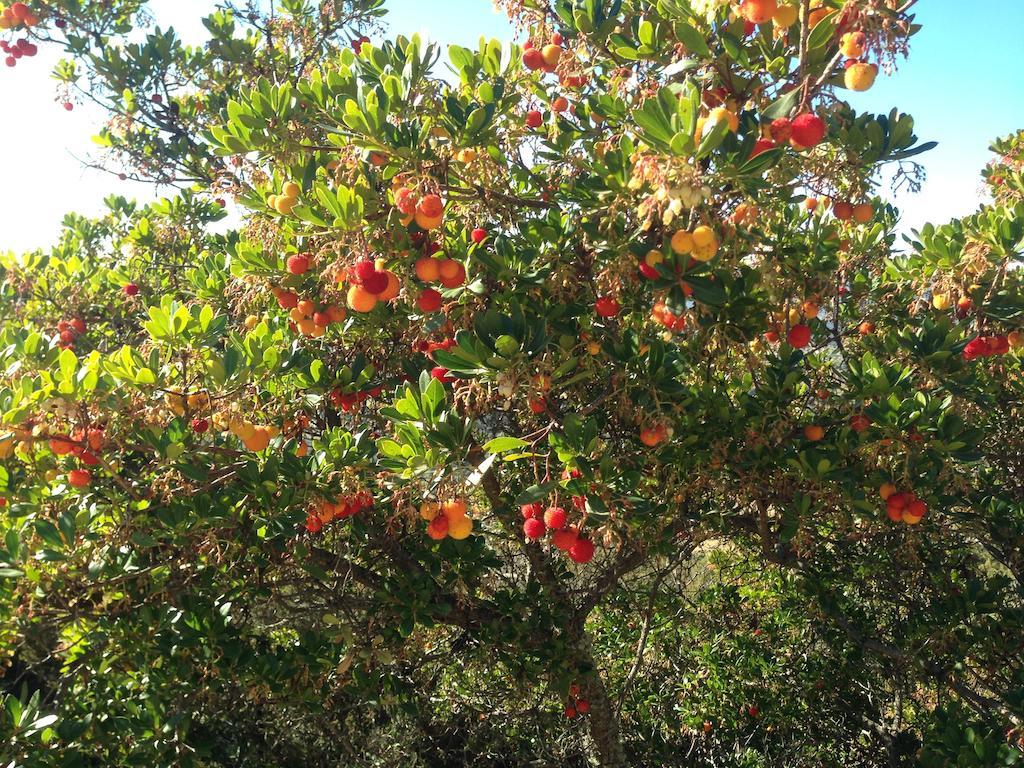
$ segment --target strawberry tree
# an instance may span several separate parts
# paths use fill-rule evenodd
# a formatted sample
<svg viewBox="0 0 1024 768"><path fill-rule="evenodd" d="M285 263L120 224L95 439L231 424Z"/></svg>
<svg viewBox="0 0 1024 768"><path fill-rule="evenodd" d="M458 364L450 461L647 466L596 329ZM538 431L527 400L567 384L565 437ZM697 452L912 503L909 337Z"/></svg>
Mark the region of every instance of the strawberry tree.
<svg viewBox="0 0 1024 768"><path fill-rule="evenodd" d="M32 708L57 715L33 750L12 739L15 764L272 764L281 756L243 745L275 709L296 764L369 761L391 748L403 717L426 733L428 763L447 749L435 729L437 700L474 761L593 761L606 766L669 762L680 753L746 765L859 760L866 765L1013 765L1022 709L1020 403L1022 184L1019 136L996 144L1000 160L985 171L995 201L972 217L896 239L897 210L884 199L884 170L915 182L921 143L907 114L857 112L843 99L892 69L915 32L910 2L535 0L503 4L525 33L522 43L440 48L415 36L342 44L325 6L286 2L290 35L324 32L307 48L238 32L231 9L211 15L209 48L133 53L132 82L190 67L186 102L207 105L188 130L167 141L163 123L118 134L110 145L147 177L198 184L145 208L114 197L99 221L71 217L52 251L4 257L0 458L4 527L0 591L11 676L45 693ZM115 93L111 64L69 46L102 93ZM217 235L224 189L248 213L235 231ZM85 4L93 22L123 22L135 9ZM380 734L379 749L349 733Z"/></svg>

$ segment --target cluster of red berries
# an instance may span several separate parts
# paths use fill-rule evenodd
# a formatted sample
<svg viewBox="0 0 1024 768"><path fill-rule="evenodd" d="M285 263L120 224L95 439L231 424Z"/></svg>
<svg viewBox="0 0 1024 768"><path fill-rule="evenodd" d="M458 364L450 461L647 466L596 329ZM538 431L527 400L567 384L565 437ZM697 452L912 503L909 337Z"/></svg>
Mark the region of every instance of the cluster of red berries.
<svg viewBox="0 0 1024 768"><path fill-rule="evenodd" d="M589 700L580 697L580 687L575 683L570 686L569 693L569 697L564 710L565 718L572 719L580 715L584 715L590 713L590 705Z"/></svg>
<svg viewBox="0 0 1024 768"><path fill-rule="evenodd" d="M344 308L333 305L319 305L311 299L300 298L295 292L275 286L272 291L280 307L289 310L289 327L292 332L300 332L305 335L317 338L325 334L328 326L343 322L347 316Z"/></svg>
<svg viewBox="0 0 1024 768"><path fill-rule="evenodd" d="M357 55L360 54L362 45L365 43L371 42L369 37L364 35L356 38L352 40L351 45L352 49Z"/></svg>
<svg viewBox="0 0 1024 768"><path fill-rule="evenodd" d="M1010 345L1008 336L1000 334L991 336L980 336L970 341L965 347L962 353L964 361L970 361L980 357L996 356L1006 354L1010 351Z"/></svg>
<svg viewBox="0 0 1024 768"><path fill-rule="evenodd" d="M892 483L884 483L879 490L880 497L886 502L887 517L894 522L901 522L911 525L919 524L928 511L928 505L911 491L899 492Z"/></svg>
<svg viewBox="0 0 1024 768"><path fill-rule="evenodd" d="M387 291L389 284L389 277L391 273L385 269L379 269L372 259L362 259L350 267L348 271L348 278L350 283L360 286L369 293L379 297Z"/></svg>
<svg viewBox="0 0 1024 768"><path fill-rule="evenodd" d="M332 405L347 413L356 412L362 403L371 398L379 397L383 390L383 387L377 387L372 389L351 393L345 393L338 389L334 390L330 393L330 398Z"/></svg>
<svg viewBox="0 0 1024 768"><path fill-rule="evenodd" d="M353 516L373 506L374 499L368 491L362 490L353 494L340 497L336 502L320 501L308 512L305 527L307 531L314 534L320 532L324 526L334 521Z"/></svg>
<svg viewBox="0 0 1024 768"><path fill-rule="evenodd" d="M539 502L521 505L521 513L524 519L523 532L526 538L535 542L550 532L552 545L557 549L566 552L575 563L586 563L593 559L595 548L593 541L582 535L579 527L568 525L568 514L564 508L554 505L546 508ZM578 508L585 505L585 499L581 497L574 497L574 503Z"/></svg>
<svg viewBox="0 0 1024 768"><path fill-rule="evenodd" d="M34 57L38 52L38 47L26 38L19 38L13 45L5 40L0 40L0 51L6 54L5 63L8 67L13 67L17 65L17 60L23 57Z"/></svg>
<svg viewBox="0 0 1024 768"><path fill-rule="evenodd" d="M99 464L98 455L102 449L104 440L104 433L102 429L96 428L75 430L69 437L51 437L48 442L49 447L55 456L72 456L76 458L85 466L95 466ZM67 477L69 485L78 488L84 488L89 486L92 478L90 470L79 467L69 471Z"/></svg>
<svg viewBox="0 0 1024 768"><path fill-rule="evenodd" d="M550 42L541 48L536 47L533 41L529 40L524 43L523 49L523 62L527 69L533 71L554 72L561 58L563 37L557 32L552 35Z"/></svg>
<svg viewBox="0 0 1024 768"><path fill-rule="evenodd" d="M62 320L58 322L57 329L60 337L61 347L66 349L71 348L78 337L86 333L87 327L85 321L77 317L70 320Z"/></svg>
<svg viewBox="0 0 1024 768"><path fill-rule="evenodd" d="M809 149L820 143L824 138L827 132L827 127L824 121L814 113L807 112L799 115L791 120L786 117L777 118L769 126L770 137L761 137L756 141L751 157L755 157L760 154L781 145L789 144L798 150Z"/></svg>

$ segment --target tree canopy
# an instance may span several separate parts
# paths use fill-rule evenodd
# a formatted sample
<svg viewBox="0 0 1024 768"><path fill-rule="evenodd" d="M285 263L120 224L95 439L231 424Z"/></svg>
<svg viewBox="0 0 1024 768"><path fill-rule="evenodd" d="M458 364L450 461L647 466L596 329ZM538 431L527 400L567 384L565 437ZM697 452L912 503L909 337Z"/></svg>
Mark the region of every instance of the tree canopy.
<svg viewBox="0 0 1024 768"><path fill-rule="evenodd" d="M517 44L482 39L475 50L385 34L383 0L218 4L203 21L211 39L198 49L147 23L144 0L19 2L0 12L0 33L16 77L42 44L66 51L55 73L68 108L88 98L107 110L95 163L119 175L174 186L169 197L144 205L113 194L100 218L67 215L51 249L0 255L0 680L0 757L6 766L310 766L471 765L1004 766L1020 762L1024 708L1024 451L1021 351L1024 346L1024 133L997 141L982 179L992 199L971 216L897 237L899 213L886 199L886 183L918 185L917 156L931 148L900 110L859 114L843 98L894 72L919 26L903 0L507 0L501 3L522 33Z"/></svg>

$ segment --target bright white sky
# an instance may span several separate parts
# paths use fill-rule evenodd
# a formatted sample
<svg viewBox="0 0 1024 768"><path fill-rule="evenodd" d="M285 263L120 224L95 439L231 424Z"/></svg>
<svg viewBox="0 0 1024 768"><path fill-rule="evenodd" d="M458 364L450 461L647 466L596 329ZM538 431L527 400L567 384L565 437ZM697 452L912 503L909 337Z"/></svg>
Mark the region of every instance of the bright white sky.
<svg viewBox="0 0 1024 768"><path fill-rule="evenodd" d="M871 92L855 95L856 108L886 113L894 103L915 116L920 140L939 139L941 147L921 157L930 177L921 195L901 195L896 201L904 211L904 232L927 221L941 222L973 211L979 203L979 174L990 139L1024 126L1024 80L998 65L984 70L990 74L980 77L963 63L970 50L975 61L991 52L1019 50L1017 36L1024 23L1024 4L1011 0L985 0L1000 7L1001 22L993 25L990 14L962 13L963 6L942 0L921 4L920 18L926 30L914 40L911 58L893 78L882 78ZM96 153L91 138L104 117L97 108L78 103L72 113L61 108L50 73L58 58L52 47L43 46L35 59L22 59L14 70L0 66L0 97L7 108L0 127L5 182L0 185L0 249L19 251L48 246L55 240L63 214L73 211L88 215L102 211L102 197L112 193L149 200L155 193L153 186L120 181L113 175L82 167L80 160ZM423 0L387 0L391 28L407 34L416 31L445 44L453 42L473 46L480 35L510 38L508 22L494 11L489 0L444 0L443 7ZM213 5L212 0L151 0L150 8L162 26L173 25L185 41L195 43L206 39L200 19Z"/></svg>

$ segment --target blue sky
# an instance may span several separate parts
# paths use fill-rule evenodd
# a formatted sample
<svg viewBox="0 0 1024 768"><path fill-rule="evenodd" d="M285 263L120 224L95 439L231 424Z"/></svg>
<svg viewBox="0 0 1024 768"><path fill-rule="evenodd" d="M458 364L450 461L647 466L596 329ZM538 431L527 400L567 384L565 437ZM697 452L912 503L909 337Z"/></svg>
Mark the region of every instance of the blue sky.
<svg viewBox="0 0 1024 768"><path fill-rule="evenodd" d="M920 194L895 197L904 214L904 230L928 221L940 222L972 212L980 202L979 170L988 159L987 147L992 138L1024 128L1024 79L1020 71L1020 30L1024 28L1024 4L1018 0L921 0L917 12L924 29L912 40L910 57L893 77L880 77L873 90L850 99L857 109L885 113L895 106L915 117L919 139L939 141L939 147L921 157L929 178ZM102 197L112 192L143 198L153 197L153 187L118 181L114 176L83 168L79 160L95 152L90 139L103 116L85 105L66 113L56 100L50 73L57 57L45 46L37 58L21 61L15 69L0 68L0 94L7 109L0 125L0 147L5 147L3 164L5 181L0 186L0 249L20 250L45 246L54 241L64 212L98 213ZM504 16L494 11L491 0L388 0L389 19L393 32L420 32L439 42L474 46L481 35L509 39L513 31ZM174 25L188 42L204 39L199 17L213 6L212 0L154 0L150 4L161 26Z"/></svg>

